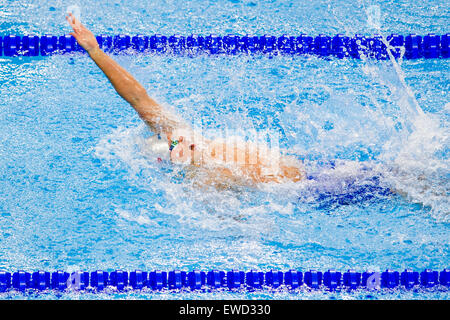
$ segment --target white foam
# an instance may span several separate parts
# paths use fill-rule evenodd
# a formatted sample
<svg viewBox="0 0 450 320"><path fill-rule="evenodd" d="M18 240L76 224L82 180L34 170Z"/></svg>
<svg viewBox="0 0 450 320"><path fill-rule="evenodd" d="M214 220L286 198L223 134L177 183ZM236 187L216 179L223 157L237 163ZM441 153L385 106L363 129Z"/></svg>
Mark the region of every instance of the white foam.
<svg viewBox="0 0 450 320"><path fill-rule="evenodd" d="M136 222L141 225L158 225L143 213L142 212L138 215L137 216L132 212L118 208L114 211L121 217L129 221Z"/></svg>

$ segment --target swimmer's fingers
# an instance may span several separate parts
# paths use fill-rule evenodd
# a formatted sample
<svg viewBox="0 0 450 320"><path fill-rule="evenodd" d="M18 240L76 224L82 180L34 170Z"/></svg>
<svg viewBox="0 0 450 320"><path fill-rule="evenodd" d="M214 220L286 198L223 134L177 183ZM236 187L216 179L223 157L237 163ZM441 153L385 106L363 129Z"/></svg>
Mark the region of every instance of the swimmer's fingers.
<svg viewBox="0 0 450 320"><path fill-rule="evenodd" d="M84 29L86 29L81 23L81 22L77 20L75 16L74 17L72 13L68 13L68 16L66 16L66 19L72 28L75 32L80 32Z"/></svg>
<svg viewBox="0 0 450 320"><path fill-rule="evenodd" d="M75 26L75 20L76 20L74 16L73 17L72 13L69 13L67 17L66 15L66 19L72 28L76 27Z"/></svg>
<svg viewBox="0 0 450 320"><path fill-rule="evenodd" d="M88 53L92 49L98 48L99 46L97 41L95 37L92 32L85 27L74 17L72 13L69 13L66 19L74 31L68 34L72 35L76 39L80 46L84 48Z"/></svg>
<svg viewBox="0 0 450 320"><path fill-rule="evenodd" d="M73 32L68 33L74 37L74 38L78 40L78 38L80 31L76 24L76 20L74 16L70 13L69 12L69 16L66 16L66 19L72 28L73 30Z"/></svg>

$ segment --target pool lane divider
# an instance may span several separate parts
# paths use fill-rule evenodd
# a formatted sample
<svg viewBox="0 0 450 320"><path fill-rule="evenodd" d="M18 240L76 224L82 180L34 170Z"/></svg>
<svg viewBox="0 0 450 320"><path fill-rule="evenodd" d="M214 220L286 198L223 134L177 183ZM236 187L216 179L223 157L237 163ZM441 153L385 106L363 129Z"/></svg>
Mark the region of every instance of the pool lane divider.
<svg viewBox="0 0 450 320"><path fill-rule="evenodd" d="M106 52L128 54L148 53L161 54L192 55L202 54L219 55L257 54L272 56L279 55L315 55L323 57L332 56L339 58L354 58L359 59L363 56L381 60L388 59L387 49L380 35L369 36L357 35L351 37L340 34L333 36L322 35L314 36L302 34L298 36L284 35L280 36L266 35L261 36L249 35L242 36L233 34L222 36L212 34L207 36L197 35L184 36L180 35L137 35L133 36L121 34L112 36L103 34L96 37L101 48ZM45 35L41 36L33 35L20 36L16 35L0 36L0 56L46 56L56 54L64 54L84 51L73 37L69 35ZM438 35L430 33L424 36L413 34L406 35L392 34L387 38L391 52L397 59L404 51L404 58L409 59L429 58L449 58L449 40L450 34Z"/></svg>
<svg viewBox="0 0 450 320"><path fill-rule="evenodd" d="M343 273L330 269L324 273L314 270L303 272L298 270L261 272L252 270L247 272L234 270L228 271L211 270L206 272L196 270L188 272L177 270L167 272L158 270L149 272L138 270L130 272L119 270L108 272L100 270L89 272L80 271L70 273L62 271L49 272L43 271L32 272L18 271L12 273L0 271L0 292L33 290L37 291L54 290L86 290L101 291L107 288L119 291L144 289L155 290L219 290L272 290L284 287L290 289L304 288L332 290L373 289L392 289L431 288L439 286L440 290L447 290L450 285L450 269L445 269L439 272L428 269L420 272L407 269L401 272L389 270L382 272L367 271L362 273L352 270Z"/></svg>

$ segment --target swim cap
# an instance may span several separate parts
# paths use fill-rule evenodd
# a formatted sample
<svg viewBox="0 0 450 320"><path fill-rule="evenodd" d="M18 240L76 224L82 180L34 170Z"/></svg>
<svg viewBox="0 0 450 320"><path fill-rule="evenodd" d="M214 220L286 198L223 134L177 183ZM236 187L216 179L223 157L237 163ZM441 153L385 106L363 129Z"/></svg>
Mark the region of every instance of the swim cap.
<svg viewBox="0 0 450 320"><path fill-rule="evenodd" d="M168 144L166 139L160 137L162 136L156 134L155 135L147 139L147 142L149 146L151 152L158 158L162 160L169 160L170 158L170 152L168 148Z"/></svg>

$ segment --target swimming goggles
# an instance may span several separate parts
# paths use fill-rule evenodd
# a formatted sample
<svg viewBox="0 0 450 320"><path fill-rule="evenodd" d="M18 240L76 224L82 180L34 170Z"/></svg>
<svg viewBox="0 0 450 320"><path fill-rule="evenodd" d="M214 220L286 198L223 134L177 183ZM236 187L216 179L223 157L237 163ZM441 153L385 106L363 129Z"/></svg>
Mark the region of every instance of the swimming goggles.
<svg viewBox="0 0 450 320"><path fill-rule="evenodd" d="M179 142L178 140L173 140L171 143L170 147L169 145L169 151L171 151L175 148L176 144L177 146Z"/></svg>

